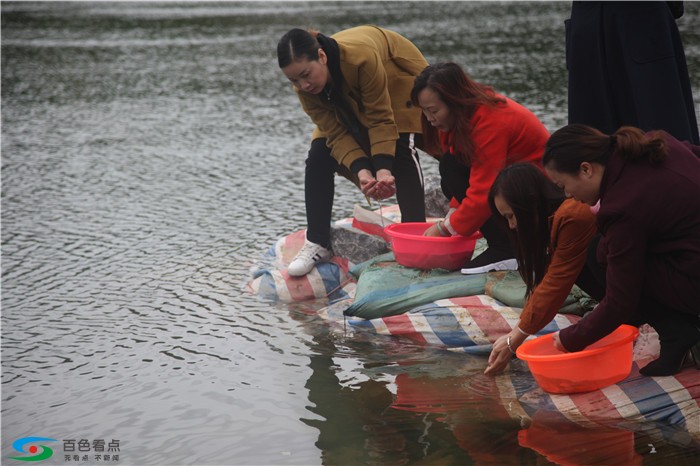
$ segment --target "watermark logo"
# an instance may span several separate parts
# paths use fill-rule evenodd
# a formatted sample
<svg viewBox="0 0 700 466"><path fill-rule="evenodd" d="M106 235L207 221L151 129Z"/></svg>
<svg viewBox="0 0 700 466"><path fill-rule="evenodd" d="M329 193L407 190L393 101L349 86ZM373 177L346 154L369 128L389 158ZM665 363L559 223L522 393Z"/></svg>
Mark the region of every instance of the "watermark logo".
<svg viewBox="0 0 700 466"><path fill-rule="evenodd" d="M45 460L53 455L53 450L45 445L29 445L32 444L42 442L56 442L56 439L41 437L26 437L15 440L11 446L17 451L21 453L29 453L33 456L24 456L8 457L11 459L22 461L28 461L33 462Z"/></svg>

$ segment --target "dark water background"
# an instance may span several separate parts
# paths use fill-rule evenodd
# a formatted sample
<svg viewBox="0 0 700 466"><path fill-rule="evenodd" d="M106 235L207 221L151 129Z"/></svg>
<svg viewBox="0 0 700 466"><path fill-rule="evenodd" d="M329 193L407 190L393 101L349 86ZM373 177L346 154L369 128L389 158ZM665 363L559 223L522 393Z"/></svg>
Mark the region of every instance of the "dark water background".
<svg viewBox="0 0 700 466"><path fill-rule="evenodd" d="M531 108L552 131L566 123L566 83L563 24L570 10L569 2L467 2L47 3L2 2L2 464L15 464L11 442L25 436L56 438L55 455L41 464L66 464L61 440L119 441L119 459L100 463L128 465L407 464L550 464L544 456L518 444L519 421L495 417L498 395L479 388L485 359L455 355L387 338L346 337L330 331L326 323L301 308L263 303L244 291L250 268L277 238L304 226L302 178L311 125L275 62L275 41L291 27L315 26L328 33L368 22L392 28L412 39L431 61L457 60L475 77ZM630 429L626 453L646 464L698 464L698 450L671 441L660 443ZM688 2L680 24L699 110L700 106L700 4ZM434 408L418 412L390 407L406 377L421 387L421 403ZM347 217L360 196L346 183L339 182L335 218ZM585 448L594 452L601 446L592 432ZM587 430L564 424L561 432L572 430L586 438ZM435 163L424 159L426 174L436 174ZM94 451L80 463L97 464ZM615 464L609 455L596 464Z"/></svg>

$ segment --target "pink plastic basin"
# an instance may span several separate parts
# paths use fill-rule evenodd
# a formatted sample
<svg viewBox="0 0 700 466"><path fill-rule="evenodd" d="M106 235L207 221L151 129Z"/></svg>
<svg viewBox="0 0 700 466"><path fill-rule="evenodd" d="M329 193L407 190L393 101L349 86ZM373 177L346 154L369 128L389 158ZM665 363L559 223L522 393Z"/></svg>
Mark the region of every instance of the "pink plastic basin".
<svg viewBox="0 0 700 466"><path fill-rule="evenodd" d="M581 351L569 353L561 352L554 347L553 334L549 334L524 342L516 351L517 357L527 362L530 370L537 383L544 391L552 393L574 393L596 390L616 383L626 378L631 371L633 342L638 334L638 328L628 325L621 325L615 331Z"/></svg>
<svg viewBox="0 0 700 466"><path fill-rule="evenodd" d="M423 233L433 224L428 222L414 222L393 224L386 227L385 231L391 239L392 248L396 261L403 266L424 269L433 269L440 268L450 270L460 269L471 258L477 240L481 235L478 231L471 236L433 237L423 236Z"/></svg>

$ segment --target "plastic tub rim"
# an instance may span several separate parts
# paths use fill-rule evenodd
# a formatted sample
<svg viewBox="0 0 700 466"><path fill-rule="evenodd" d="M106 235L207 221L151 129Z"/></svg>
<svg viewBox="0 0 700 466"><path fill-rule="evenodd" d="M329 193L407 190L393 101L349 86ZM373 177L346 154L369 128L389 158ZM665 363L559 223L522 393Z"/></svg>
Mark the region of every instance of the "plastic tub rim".
<svg viewBox="0 0 700 466"><path fill-rule="evenodd" d="M419 238L423 241L448 243L449 242L460 242L466 240L481 238L481 233L477 231L468 236L456 235L458 236L445 237L425 236L405 233L398 231L394 231L397 226L404 225L408 226L411 225L426 225L426 229L434 223L430 222L406 222L404 223L397 223L386 226L385 230L390 236L403 239L410 239L408 240Z"/></svg>
<svg viewBox="0 0 700 466"><path fill-rule="evenodd" d="M619 340L602 347L590 349L586 349L576 352L572 352L560 354L546 355L527 354L525 350L521 350L524 344L517 348L516 355L519 359L526 361L540 362L573 360L595 355L599 354L629 343L635 340L638 336L639 331L636 327L625 324L620 325L629 333ZM553 339L553 333L550 333L537 338L542 338Z"/></svg>

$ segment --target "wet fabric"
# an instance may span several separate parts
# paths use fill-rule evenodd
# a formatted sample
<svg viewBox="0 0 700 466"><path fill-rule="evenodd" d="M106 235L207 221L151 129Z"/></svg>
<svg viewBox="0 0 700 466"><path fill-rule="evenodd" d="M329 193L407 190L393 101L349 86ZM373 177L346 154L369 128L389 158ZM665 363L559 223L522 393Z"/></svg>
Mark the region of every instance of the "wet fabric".
<svg viewBox="0 0 700 466"><path fill-rule="evenodd" d="M550 394L539 388L525 362L514 359L509 370L496 377L478 375L465 378L467 382L451 386L483 391L498 398L498 402L511 418L521 421L532 420L546 416L569 420L585 427L618 427L632 430L637 429L651 436L685 445L700 441L700 371L690 366L674 376L664 377L643 377L638 370L659 355L658 335L649 325L643 325L634 346L632 368L629 376L619 383L591 392L571 394ZM318 313L347 337L352 331L373 333L379 336L407 338L419 344L483 357L484 368L493 343L499 337L508 333L518 321L520 309L505 306L489 296L479 295L441 300L422 306L404 314L368 320L344 316L343 312L353 299L347 299L322 308ZM425 392L412 394L411 399L422 399L420 404L409 403L405 394L398 397L396 407L421 412L438 412L450 396L441 389L440 398L431 401ZM572 325L580 320L580 316L560 314L538 334L554 332ZM420 390L430 390L429 385L422 382Z"/></svg>
<svg viewBox="0 0 700 466"><path fill-rule="evenodd" d="M307 275L300 277L292 277L287 273L286 268L303 245L305 238L305 231L301 230L277 241L275 245L266 251L260 264L251 270L252 277L247 286L250 291L261 298L272 302L295 303L321 299L331 301L348 298L353 291L355 279L347 272L352 263L345 259L336 256L329 262L319 264Z"/></svg>
<svg viewBox="0 0 700 466"><path fill-rule="evenodd" d="M392 408L421 412L439 412L452 399L462 401L465 395L453 391L466 390L470 396L486 393L493 403L495 408L486 410L489 416L500 416L536 426L518 435L522 445L544 451L551 446L538 440L538 435L548 430L548 424L543 419L568 420L583 427L597 429L604 427L640 431L652 438L683 445L700 444L700 372L693 367L686 368L672 377L643 377L638 371L659 355L658 335L649 325L643 325L633 350L633 363L630 375L621 382L595 391L568 395L547 393L540 389L523 361L514 358L508 371L496 377L470 374L459 383L441 384L436 389L426 377L416 380L404 375L396 378L398 395ZM375 265L391 259L389 254L356 266L336 256L331 263L324 264L306 277L290 278L282 268L301 247L304 235L302 231L283 238L266 253L263 266L255 270L249 288L252 292L285 302L321 302L314 312L329 324L329 330L349 337L355 332L408 339L418 344L466 354L472 366L485 362L496 339L508 333L518 323L521 310L519 291L525 287L517 282L517 274L498 272L482 275L484 293L436 299L413 307L399 314L367 319L347 315L346 311L356 303L359 285L351 271L361 276ZM575 288L563 306L575 308L576 313L559 313L538 335L549 333L570 327L581 319L577 314L591 304L587 296L579 296ZM466 443L471 436L465 426L455 424L455 432L462 432ZM427 277L450 280L450 273L438 273ZM568 452L556 448L548 453L557 457ZM626 451L614 452L623 455Z"/></svg>
<svg viewBox="0 0 700 466"><path fill-rule="evenodd" d="M483 294L486 281L485 274L463 275L459 272L450 272L442 269L424 270L404 267L396 263L392 254L378 257L365 265L358 281L354 303L346 309L345 314L367 319L402 314L416 307L441 298Z"/></svg>

